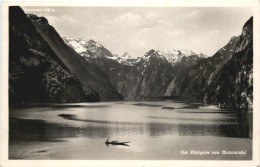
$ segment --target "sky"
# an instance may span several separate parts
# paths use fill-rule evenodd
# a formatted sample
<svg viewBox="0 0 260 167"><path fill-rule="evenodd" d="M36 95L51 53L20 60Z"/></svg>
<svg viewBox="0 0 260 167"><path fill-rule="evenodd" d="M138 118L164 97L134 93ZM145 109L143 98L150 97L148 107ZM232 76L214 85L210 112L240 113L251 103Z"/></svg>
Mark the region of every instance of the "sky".
<svg viewBox="0 0 260 167"><path fill-rule="evenodd" d="M91 39L101 44L109 50L114 53L121 55L127 52L134 57L142 56L151 49L161 50L184 49L190 50L197 53L200 52L210 57L226 44L232 36L240 35L244 24L252 15L252 8L242 7L153 7L22 7L26 13L34 14L47 18L50 25L54 27L61 37L81 38L87 40Z"/></svg>

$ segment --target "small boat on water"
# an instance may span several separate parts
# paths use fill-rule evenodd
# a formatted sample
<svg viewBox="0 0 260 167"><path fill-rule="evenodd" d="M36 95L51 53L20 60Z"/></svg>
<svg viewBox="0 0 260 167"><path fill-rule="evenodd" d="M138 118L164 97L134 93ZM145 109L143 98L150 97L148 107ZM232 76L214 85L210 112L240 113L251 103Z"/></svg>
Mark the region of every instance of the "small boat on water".
<svg viewBox="0 0 260 167"><path fill-rule="evenodd" d="M110 145L108 144L117 145L124 145L129 146L126 144L131 142L130 141L126 142L110 141L106 141L105 144Z"/></svg>
<svg viewBox="0 0 260 167"><path fill-rule="evenodd" d="M174 107L170 107L166 106L167 107L162 107L162 109L174 110L175 108Z"/></svg>

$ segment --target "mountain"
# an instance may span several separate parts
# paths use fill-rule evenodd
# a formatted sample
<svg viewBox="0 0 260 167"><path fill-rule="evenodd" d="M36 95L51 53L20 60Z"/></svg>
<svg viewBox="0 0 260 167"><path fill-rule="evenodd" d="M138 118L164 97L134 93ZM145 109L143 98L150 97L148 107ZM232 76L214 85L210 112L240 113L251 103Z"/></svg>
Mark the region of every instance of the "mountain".
<svg viewBox="0 0 260 167"><path fill-rule="evenodd" d="M100 69L108 75L111 82L118 91L126 98L156 98L165 96L174 97L179 97L187 99L191 98L201 102L216 103L225 108L252 108L252 101L253 97L252 92L253 88L252 81L252 27L249 20L244 27L241 35L232 37L227 44L216 52L212 57L208 57L200 53L195 53L191 51L182 49L180 50L168 50L162 51L153 49L149 51L144 55L139 57L133 57L126 52L121 56L112 53L102 45L92 40L86 41L79 39L75 39L71 38L66 42L67 39L63 39L67 44L76 50L78 46L85 52L78 52L87 61L97 65Z"/></svg>
<svg viewBox="0 0 260 167"><path fill-rule="evenodd" d="M133 58L127 53L129 52L125 52L121 57L123 59L127 59L125 60L130 59Z"/></svg>
<svg viewBox="0 0 260 167"><path fill-rule="evenodd" d="M214 103L218 103L222 107L226 108L249 109L253 109L253 16L244 24L241 35L238 39L237 44L232 53L232 57L223 67L218 73L210 85L205 92L204 98L207 102Z"/></svg>
<svg viewBox="0 0 260 167"><path fill-rule="evenodd" d="M186 98L193 98L199 101L203 101L209 103L215 103L224 108L252 109L253 101L253 31L252 27L253 22L253 18L250 18L243 27L241 35L232 37L228 43L211 57L205 59L199 60L197 64L189 67L180 75L172 80L167 91L168 95L174 96L178 96Z"/></svg>
<svg viewBox="0 0 260 167"><path fill-rule="evenodd" d="M112 58L116 56L111 53L111 52L102 45L98 43L93 40L86 41L86 40L81 39L77 39L65 37L62 38L66 44L72 48L79 54L84 57L88 57L95 58L99 57L106 58L104 57L114 59Z"/></svg>
<svg viewBox="0 0 260 167"><path fill-rule="evenodd" d="M197 54L191 51L185 50L173 50L167 51L151 50L146 53L142 59L137 63L137 67L141 73L140 79L138 81L136 86L136 90L134 95L130 95L134 98L156 98L164 96L172 96L167 93L169 85L177 76L182 74L186 68L195 64L200 60L205 58L206 56L202 54Z"/></svg>
<svg viewBox="0 0 260 167"><path fill-rule="evenodd" d="M132 58L128 53L123 55L126 55L122 57L116 54L112 53L102 45L92 40L87 41L82 39L76 39L64 37L63 39L66 44L72 48L78 51L79 54L84 58L86 62L93 64L97 66L104 72L108 75L110 81L120 94L127 98L139 77L140 72L139 72L135 66L133 65L137 63L138 62L134 62L134 60L139 61L136 59L132 59ZM82 48L80 49L77 48Z"/></svg>
<svg viewBox="0 0 260 167"><path fill-rule="evenodd" d="M73 38L63 37L64 42L69 46L72 48L79 54L83 57L88 58L92 58L90 59L97 58L105 58L117 61L118 62L121 64L128 65L133 65L137 63L139 59L133 57L126 52L121 56L119 56L116 54L111 52L101 44L92 40L87 41L83 39L77 39Z"/></svg>
<svg viewBox="0 0 260 167"><path fill-rule="evenodd" d="M72 102L95 101L99 101L99 94L89 87L83 86L76 76L72 74L55 53L49 45L36 30L34 26L20 7L9 7L9 104L12 106L25 103L46 102Z"/></svg>
<svg viewBox="0 0 260 167"><path fill-rule="evenodd" d="M137 67L141 74L139 79L137 83L136 82L135 90L134 94L131 95L132 98L155 98L163 95L167 86L171 80L174 76L174 69L170 62L163 56L158 53L160 52L153 50L151 50L145 54L143 59L137 64Z"/></svg>
<svg viewBox="0 0 260 167"><path fill-rule="evenodd" d="M36 30L48 44L61 61L69 70L73 74L79 79L79 81L87 87L90 87L97 92L100 96L101 100L116 100L123 99L123 97L115 88L111 83L106 73L99 69L98 66L90 62L86 61L84 57L80 56L74 49L65 44L63 40L53 27L49 25L47 19L43 17L39 17L35 15L29 14L28 17L33 24ZM102 56L104 50L104 54L108 54L111 52L93 46L93 41L88 41L87 43L88 49L94 53L96 57ZM85 52L81 50L81 48L76 49L80 52ZM110 54L106 56L111 56Z"/></svg>
<svg viewBox="0 0 260 167"><path fill-rule="evenodd" d="M140 61L141 57L136 57L138 58L133 57L127 52L126 52L121 56L116 55L115 57L118 57L114 60L116 60L121 64L130 66L134 66L135 65Z"/></svg>
<svg viewBox="0 0 260 167"><path fill-rule="evenodd" d="M194 98L198 100L198 101L202 101L203 97L203 93L210 84L218 72L223 66L225 64L232 58L232 54L236 45L238 41L239 37L232 37L228 43L211 57L199 60L197 63L189 67L182 73L172 80L172 81L167 91L167 95L172 96L179 96L185 98Z"/></svg>
<svg viewBox="0 0 260 167"><path fill-rule="evenodd" d="M69 46L74 49L77 53L84 57L97 58L106 58L110 59L115 60L121 64L134 66L135 65L142 59L148 59L146 58L150 56L148 51L144 56L139 57L135 57L131 56L127 51L123 55L119 56L116 54L111 52L101 44L92 40L87 41L83 39L77 39L65 37L63 37L64 42ZM158 56L161 56L166 58L168 62L174 65L179 62L184 60L186 58L195 61L200 58L206 58L207 56L201 53L195 53L191 51L183 49L179 50L166 50L162 51L158 50L153 50L153 49L150 51L156 51Z"/></svg>
<svg viewBox="0 0 260 167"><path fill-rule="evenodd" d="M166 50L162 51L158 50L152 50L144 55L145 57L149 57L150 56L150 52L156 52L157 56L161 56L166 58L168 62L172 64L173 65L175 65L180 62L184 62L185 61L184 59L188 60L187 61L187 63L193 63L199 59L204 58L208 57L207 56L201 53L195 53L191 51L182 49L180 50ZM192 61L194 62L191 62Z"/></svg>
<svg viewBox="0 0 260 167"><path fill-rule="evenodd" d="M182 72L184 68L194 65L199 60L204 59L208 57L198 52L198 54L188 50L172 50L166 51L153 50L148 51L145 55L136 58L131 56L126 52L121 56L112 53L102 45L92 40L87 41L82 39L78 39L68 38L64 37L63 39L66 44L77 51L87 61L97 65L98 67L108 75L111 82L114 86L124 97L133 99L134 98L156 98L161 96L168 95L166 92L169 84L178 74Z"/></svg>

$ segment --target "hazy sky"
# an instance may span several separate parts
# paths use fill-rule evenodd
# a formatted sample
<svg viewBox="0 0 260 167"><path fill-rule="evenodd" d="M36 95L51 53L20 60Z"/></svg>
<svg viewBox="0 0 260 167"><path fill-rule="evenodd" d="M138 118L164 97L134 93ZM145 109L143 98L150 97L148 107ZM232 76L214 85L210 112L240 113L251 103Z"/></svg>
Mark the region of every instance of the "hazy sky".
<svg viewBox="0 0 260 167"><path fill-rule="evenodd" d="M141 56L151 49L167 50L174 49L187 49L196 52L201 52L209 56L211 56L228 42L232 36L239 35L245 22L252 16L252 8L225 8L207 7L208 8L181 7L96 7L23 7L26 13L33 13L47 18L49 22L58 32L63 37L81 38L87 40L91 39L104 45L107 49L120 55L127 51L131 56ZM50 8L52 11L43 11L47 9Z"/></svg>

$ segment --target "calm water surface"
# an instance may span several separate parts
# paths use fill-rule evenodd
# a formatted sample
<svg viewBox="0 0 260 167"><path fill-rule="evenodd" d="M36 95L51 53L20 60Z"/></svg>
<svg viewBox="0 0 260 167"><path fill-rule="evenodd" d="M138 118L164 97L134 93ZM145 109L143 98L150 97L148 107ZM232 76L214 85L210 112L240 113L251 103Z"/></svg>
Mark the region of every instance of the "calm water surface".
<svg viewBox="0 0 260 167"><path fill-rule="evenodd" d="M9 123L10 132L9 137L9 158L12 159L113 159L156 159L160 160L165 159L238 159L252 159L252 112L243 112L241 115L234 111L221 110L215 106L199 104L189 104L184 102L164 101L124 101L122 102L111 102L89 103L37 105L28 107L21 109L11 109L9 114L10 118ZM211 155L190 154L191 150L198 151L242 151L246 152L245 154ZM111 140L126 141L131 141L128 146L118 145L106 145L104 142L108 136ZM188 151L188 154L182 154L181 151ZM165 109L162 107L171 107Z"/></svg>

